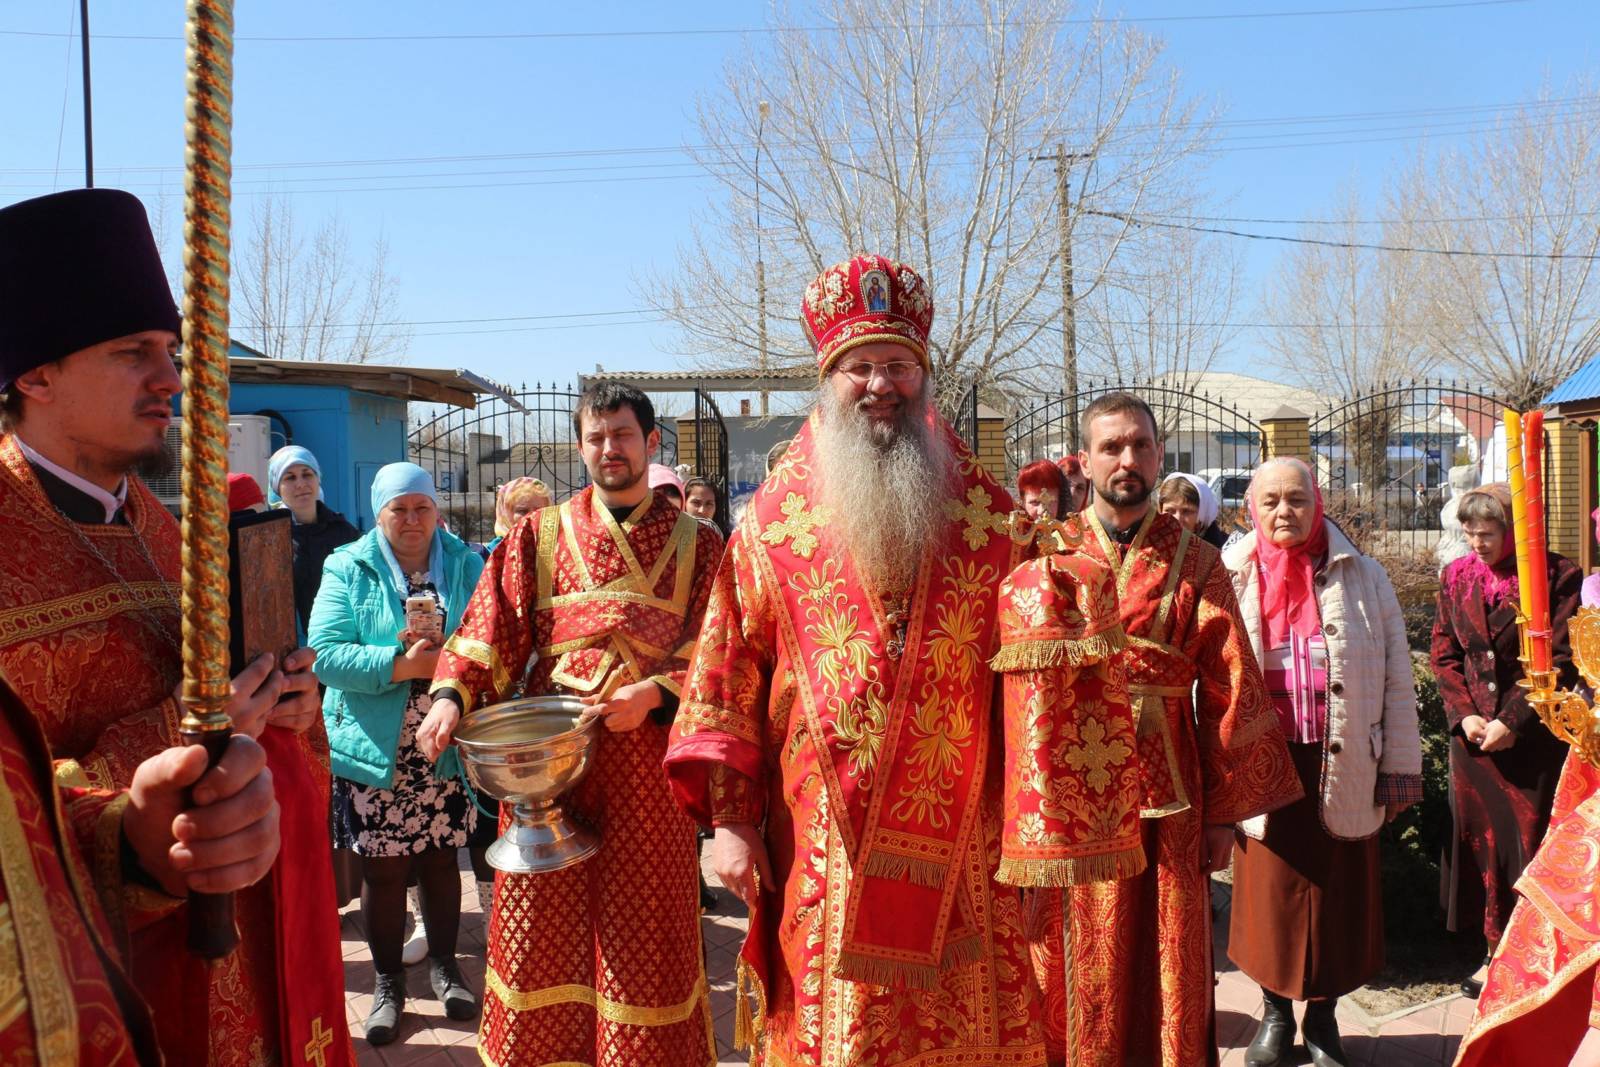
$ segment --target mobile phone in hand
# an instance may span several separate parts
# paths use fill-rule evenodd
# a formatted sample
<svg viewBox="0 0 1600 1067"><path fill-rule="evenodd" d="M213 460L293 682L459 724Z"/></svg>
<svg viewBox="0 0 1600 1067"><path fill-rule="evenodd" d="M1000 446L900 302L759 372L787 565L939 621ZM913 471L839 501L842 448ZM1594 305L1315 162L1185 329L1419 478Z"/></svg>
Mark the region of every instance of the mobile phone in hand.
<svg viewBox="0 0 1600 1067"><path fill-rule="evenodd" d="M441 642L443 637L443 617L435 600L428 596L413 596L407 598L405 604L406 626L417 639L430 639L436 642Z"/></svg>

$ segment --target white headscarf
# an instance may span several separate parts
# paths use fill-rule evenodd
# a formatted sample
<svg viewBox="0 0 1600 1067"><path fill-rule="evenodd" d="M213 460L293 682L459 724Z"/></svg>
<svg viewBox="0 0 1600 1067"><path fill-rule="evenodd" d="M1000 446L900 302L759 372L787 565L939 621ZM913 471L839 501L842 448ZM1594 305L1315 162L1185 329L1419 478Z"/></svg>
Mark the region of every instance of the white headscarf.
<svg viewBox="0 0 1600 1067"><path fill-rule="evenodd" d="M1183 472L1173 472L1162 483L1176 479L1185 480L1195 487L1199 498L1198 513L1198 530L1204 530L1217 520L1220 508L1219 500L1209 484L1197 476Z"/></svg>

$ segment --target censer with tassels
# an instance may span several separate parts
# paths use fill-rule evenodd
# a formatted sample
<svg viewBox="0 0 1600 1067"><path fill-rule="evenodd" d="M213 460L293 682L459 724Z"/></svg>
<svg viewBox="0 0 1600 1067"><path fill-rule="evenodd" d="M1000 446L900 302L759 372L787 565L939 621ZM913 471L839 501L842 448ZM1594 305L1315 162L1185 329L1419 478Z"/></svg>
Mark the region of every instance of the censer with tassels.
<svg viewBox="0 0 1600 1067"><path fill-rule="evenodd" d="M1557 688L1558 674L1553 665L1543 480L1544 438L1542 410L1522 415L1507 409L1504 414L1519 591L1518 618L1524 679L1519 683L1527 690L1527 700L1550 731L1571 746L1592 766L1600 767L1600 715L1583 694ZM1591 692L1600 688L1600 608L1582 607L1568 625L1568 633L1574 662Z"/></svg>

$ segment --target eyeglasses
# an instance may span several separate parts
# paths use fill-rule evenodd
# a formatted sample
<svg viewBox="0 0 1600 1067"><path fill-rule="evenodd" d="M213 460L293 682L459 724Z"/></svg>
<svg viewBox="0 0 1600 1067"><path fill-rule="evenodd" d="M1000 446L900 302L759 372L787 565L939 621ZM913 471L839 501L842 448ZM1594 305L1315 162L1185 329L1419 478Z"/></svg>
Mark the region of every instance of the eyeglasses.
<svg viewBox="0 0 1600 1067"><path fill-rule="evenodd" d="M839 365L836 371L859 385L868 385L880 371L890 382L906 382L917 378L922 372L921 364L914 361L895 361L878 364L859 360Z"/></svg>

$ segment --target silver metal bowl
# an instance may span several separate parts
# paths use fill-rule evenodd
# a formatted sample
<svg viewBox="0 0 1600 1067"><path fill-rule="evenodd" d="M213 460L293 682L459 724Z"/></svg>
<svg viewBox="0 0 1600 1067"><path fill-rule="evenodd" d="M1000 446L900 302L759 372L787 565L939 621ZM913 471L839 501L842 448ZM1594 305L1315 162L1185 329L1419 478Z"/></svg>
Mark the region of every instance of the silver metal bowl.
<svg viewBox="0 0 1600 1067"><path fill-rule="evenodd" d="M466 715L453 734L469 778L476 788L512 806L511 823L488 849L485 856L495 869L509 873L536 873L559 870L585 860L600 847L597 835L573 822L556 801L582 779L590 766L599 721L580 719L585 707L576 696L541 696L486 706Z"/></svg>

